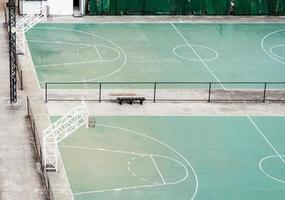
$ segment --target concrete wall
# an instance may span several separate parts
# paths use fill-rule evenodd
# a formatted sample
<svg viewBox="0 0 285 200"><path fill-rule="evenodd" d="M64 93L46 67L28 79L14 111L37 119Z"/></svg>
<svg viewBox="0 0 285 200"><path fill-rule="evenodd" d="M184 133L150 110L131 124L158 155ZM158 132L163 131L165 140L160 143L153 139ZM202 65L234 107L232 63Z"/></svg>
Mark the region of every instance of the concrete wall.
<svg viewBox="0 0 285 200"><path fill-rule="evenodd" d="M48 1L50 8L50 14L53 15L73 15L73 0L48 0Z"/></svg>
<svg viewBox="0 0 285 200"><path fill-rule="evenodd" d="M22 1L22 4L20 0L19 10L20 8L20 13L23 14L27 14L34 10L42 4L41 1Z"/></svg>
<svg viewBox="0 0 285 200"><path fill-rule="evenodd" d="M48 3L49 7L49 14L52 15L72 15L73 13L73 0L49 0L47 1L20 1L20 8L21 14L27 14L29 13L39 6L43 4L43 5L47 3Z"/></svg>

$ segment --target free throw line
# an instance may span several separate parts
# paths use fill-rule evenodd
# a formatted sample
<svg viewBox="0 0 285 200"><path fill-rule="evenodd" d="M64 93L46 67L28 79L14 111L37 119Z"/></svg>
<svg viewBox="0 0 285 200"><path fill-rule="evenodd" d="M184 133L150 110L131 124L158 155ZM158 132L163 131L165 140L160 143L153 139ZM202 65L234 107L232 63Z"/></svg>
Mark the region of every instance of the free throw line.
<svg viewBox="0 0 285 200"><path fill-rule="evenodd" d="M150 155L150 157L153 162L156 169L162 180L165 185L166 183L157 165L152 155Z"/></svg>

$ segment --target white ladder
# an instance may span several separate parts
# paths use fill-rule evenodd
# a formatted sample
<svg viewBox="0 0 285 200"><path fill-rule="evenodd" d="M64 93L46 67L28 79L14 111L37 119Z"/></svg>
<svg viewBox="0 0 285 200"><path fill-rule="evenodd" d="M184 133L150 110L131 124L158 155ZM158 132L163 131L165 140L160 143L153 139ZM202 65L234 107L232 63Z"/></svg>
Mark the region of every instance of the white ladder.
<svg viewBox="0 0 285 200"><path fill-rule="evenodd" d="M34 10L19 21L16 24L16 38L17 44L16 42L17 48L17 53L20 54L25 54L26 44L25 32L26 32L29 30L38 23L43 20L46 20L47 18L47 5L43 6L40 6L35 9Z"/></svg>
<svg viewBox="0 0 285 200"><path fill-rule="evenodd" d="M79 128L84 125L88 126L88 122L89 114L87 107L83 100L81 105L76 107L54 123L51 126L44 130L43 137L43 148L44 162L45 170L48 171L58 171L58 156L59 152L58 147L58 143L64 139L75 131Z"/></svg>

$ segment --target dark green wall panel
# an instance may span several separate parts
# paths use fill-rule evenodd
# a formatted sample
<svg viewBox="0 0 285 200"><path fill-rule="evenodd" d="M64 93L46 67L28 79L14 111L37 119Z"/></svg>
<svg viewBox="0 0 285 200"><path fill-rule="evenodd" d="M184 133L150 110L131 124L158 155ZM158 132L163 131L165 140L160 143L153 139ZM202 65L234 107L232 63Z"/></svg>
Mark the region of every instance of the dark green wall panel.
<svg viewBox="0 0 285 200"><path fill-rule="evenodd" d="M187 15L191 14L196 15L228 15L230 6L230 0L90 0L90 13L93 14L130 15ZM235 0L234 15L285 15L285 0Z"/></svg>

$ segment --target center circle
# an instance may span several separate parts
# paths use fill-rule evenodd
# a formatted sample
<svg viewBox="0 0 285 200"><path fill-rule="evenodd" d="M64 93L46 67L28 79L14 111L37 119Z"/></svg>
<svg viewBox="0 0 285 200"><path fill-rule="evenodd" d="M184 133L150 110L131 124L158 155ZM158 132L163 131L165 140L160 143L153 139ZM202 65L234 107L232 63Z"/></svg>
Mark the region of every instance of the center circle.
<svg viewBox="0 0 285 200"><path fill-rule="evenodd" d="M274 155L270 155L272 156L267 156L260 160L259 165L259 167L262 173L265 174L265 175L273 180L274 180L278 182L283 183L285 184L285 177L280 178L275 174L274 176L272 172L268 172L268 169L267 172L264 168L264 163L266 163L267 161L267 163L271 162L272 163L276 162L277 159L283 167L284 166L283 159L285 159L285 155L278 155L280 156Z"/></svg>
<svg viewBox="0 0 285 200"><path fill-rule="evenodd" d="M276 45L270 48L270 53L275 56L282 59L285 59L285 53L284 55L280 55L280 52L278 52L279 49L279 51L281 50L280 49L285 52L285 44L280 44L282 45Z"/></svg>
<svg viewBox="0 0 285 200"><path fill-rule="evenodd" d="M209 47L201 45L194 45L196 44L190 46L186 44L182 44L184 45L179 45L173 48L173 51L174 55L184 60L189 61L201 62L202 61L207 62L212 61L218 58L219 55L217 51Z"/></svg>
<svg viewBox="0 0 285 200"><path fill-rule="evenodd" d="M285 65L285 60L284 62L285 56L284 54L284 56L277 53L276 54L276 49L274 52L274 49L285 46L284 44L280 43L280 39L283 35L284 38L285 30L285 29L279 29L281 30L274 31L264 36L261 42L261 46L264 52L270 57L276 61L284 65Z"/></svg>

